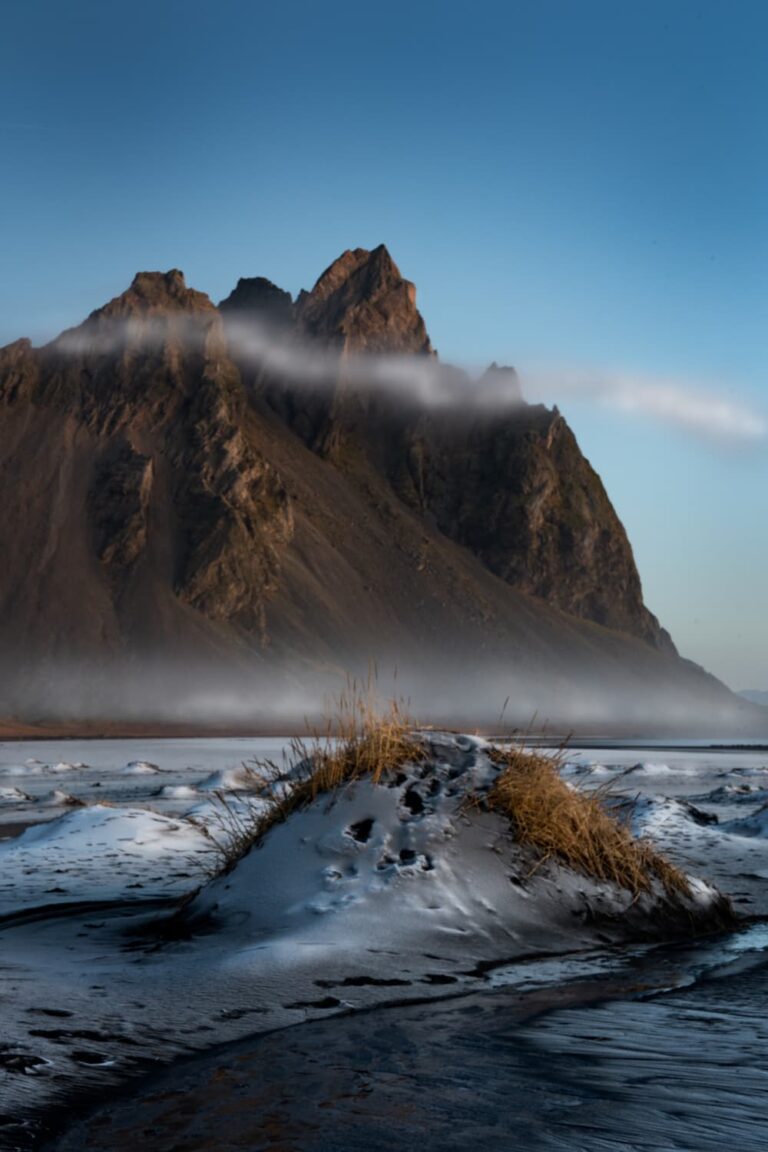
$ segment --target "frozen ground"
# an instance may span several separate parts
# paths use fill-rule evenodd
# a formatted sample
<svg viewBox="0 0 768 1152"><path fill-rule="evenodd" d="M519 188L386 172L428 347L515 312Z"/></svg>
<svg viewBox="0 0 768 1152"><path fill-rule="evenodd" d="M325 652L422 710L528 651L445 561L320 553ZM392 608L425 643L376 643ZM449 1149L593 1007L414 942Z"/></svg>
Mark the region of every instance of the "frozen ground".
<svg viewBox="0 0 768 1152"><path fill-rule="evenodd" d="M399 1000L471 993L476 989L560 987L564 981L619 978L629 953L609 947L620 936L600 914L617 910L616 894L548 867L521 885L520 860L510 856L491 817L456 817L457 776L474 773L471 744L446 754L436 783L407 779L391 790L357 785L328 812L321 807L298 815L230 877L204 889L191 908L207 918L185 938L165 939L147 931L159 914L157 904L197 888L210 866L210 843L202 830L215 814L210 789L243 786L239 766L252 752L280 760L279 741L113 741L0 747L0 785L31 798L0 794L0 822L10 837L0 843L2 1045L0 1049L0 1138L9 1149L31 1147L39 1135L37 1111L167 1061L257 1032ZM613 752L605 749L574 753L565 773L589 786L612 780L635 804L635 822L691 872L714 879L748 914L767 915L768 825L760 811L768 786L768 754L757 752ZM526 955L578 951L578 957L521 963ZM75 808L50 795L58 789L88 804ZM40 819L53 822L13 836L23 826ZM749 949L759 954L764 942L753 934Z"/></svg>

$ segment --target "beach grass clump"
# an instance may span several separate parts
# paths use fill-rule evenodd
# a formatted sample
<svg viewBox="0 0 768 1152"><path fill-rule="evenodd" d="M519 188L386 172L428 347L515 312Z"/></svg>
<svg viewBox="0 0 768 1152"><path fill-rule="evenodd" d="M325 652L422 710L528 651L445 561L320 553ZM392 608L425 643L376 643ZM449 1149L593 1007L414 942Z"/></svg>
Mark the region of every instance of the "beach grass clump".
<svg viewBox="0 0 768 1152"><path fill-rule="evenodd" d="M283 765L269 760L254 760L245 767L250 778L248 790L255 800L252 805L235 804L224 792L215 793L219 804L219 830L207 832L218 853L216 873L227 872L254 847L258 846L273 826L285 822L294 812L308 807L322 794L331 794L364 777L377 784L398 774L406 764L413 764L427 759L428 751L402 701L392 700L382 707L378 703L370 685L361 687L353 682L337 700L322 729L309 729L308 735L291 739Z"/></svg>
<svg viewBox="0 0 768 1152"><path fill-rule="evenodd" d="M537 858L535 869L551 859L594 879L615 884L638 897L653 890L654 882L660 884L668 897L672 899L691 896L690 884L684 873L667 860L647 841L634 836L627 822L606 807L605 788L586 791L573 788L561 777L559 759L514 745L507 748L492 748L490 755L501 770L483 800L484 806L508 819L518 842L535 850Z"/></svg>

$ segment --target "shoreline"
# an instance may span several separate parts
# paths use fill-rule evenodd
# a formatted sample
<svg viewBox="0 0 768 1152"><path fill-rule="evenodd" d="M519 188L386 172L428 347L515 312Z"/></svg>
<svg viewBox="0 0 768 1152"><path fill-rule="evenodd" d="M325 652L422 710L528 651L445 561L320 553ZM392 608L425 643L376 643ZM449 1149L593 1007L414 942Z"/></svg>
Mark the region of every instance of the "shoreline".
<svg viewBox="0 0 768 1152"><path fill-rule="evenodd" d="M266 721L249 724L193 724L182 722L69 721L31 722L0 719L0 744L49 741L143 740L154 739L275 739L312 738L315 731L324 736L327 729L327 717L297 717L280 723ZM497 725L467 724L453 718L442 721L438 718L427 724L414 724L418 728L430 728L442 731L467 732L490 739L503 740L518 740L545 747L561 746L575 750L600 747L616 750L628 750L645 747L658 751L768 751L768 730L753 737L732 735L728 737L710 733L699 737L689 732L651 737L643 733L598 731L585 733L567 732L530 732L521 727L499 731Z"/></svg>
<svg viewBox="0 0 768 1152"><path fill-rule="evenodd" d="M308 920L319 908L311 885L291 881L302 844L330 833L325 812L319 828L299 828L282 851L267 844L254 873L241 873L243 900L223 896L223 886L194 910L202 915L225 900L215 934L232 932L215 940L200 921L199 946L194 917L190 934L165 942L141 932L146 916L114 914L105 925L105 911L72 917L63 911L56 926L14 924L4 943L19 965L30 949L25 978L31 997L9 1006L7 1025L10 1059L29 1059L31 1070L42 1064L39 1076L18 1076L17 1084L5 1083L11 1105L0 1128L0 1147L53 1152L129 1152L146 1131L159 1132L151 1142L162 1152L183 1145L213 1152L222 1144L221 1116L229 1117L233 1142L227 1146L249 1152L252 1133L261 1131L264 1103L270 1108L297 1084L296 1068L309 1067L306 1083L316 1119L331 1117L335 1108L346 1116L344 1100L356 1100L360 1086L372 1092L370 1119L374 1123L380 1099L383 1111L401 1106L418 1111L421 1098L440 1111L445 1132L449 1130L456 1102L450 1093L425 1094L407 1083L398 1089L398 1064L419 1048L417 1043L394 1048L401 1024L417 1016L415 1040L436 1035L435 1062L441 1054L440 1004L453 1000L464 1006L446 1010L446 1027L468 1038L468 1051L477 1053L474 1024L467 1030L480 1006L489 1024L497 1019L499 1044L506 1044L506 1026L516 1031L526 1017L545 1016L555 1007L576 1007L571 997L585 991L587 1001L647 994L736 960L740 965L764 944L765 928L745 924L744 944L731 946L734 932L692 935L686 918L684 938L612 940L612 933L597 935L597 950L583 943L600 927L601 904L569 900L556 873L550 894L559 911L552 922L562 927L567 952L549 948L523 956L498 961L494 958L509 954L509 932L488 953L474 921L467 924L467 915L478 917L475 906L456 901L457 916L443 915L440 883L449 884L453 873L432 867L424 879L426 903L443 918L431 932L439 932L442 924L470 935L431 936L416 917L408 937L409 894L422 873L409 874L396 888L404 897L388 911L403 910L403 947L387 915L378 910L381 933L340 926L316 941L322 949L313 955L311 934L302 921L289 936L281 937L282 920L277 920L276 955L258 962L272 923L266 911L254 930L239 928L261 874L268 878L263 895L265 902L274 877L285 877L285 891L276 888L275 915L281 918L296 894L310 893L313 902L305 901ZM722 891L738 890L740 910L756 911L751 901L765 902L765 891L741 879L744 872L756 876L765 860L765 836L738 842L734 851L727 848L728 836L717 838L711 828L688 818L676 801L669 801L670 811L680 817L666 834L665 845L678 844L686 870L700 876L702 863L719 868L712 880ZM365 795L357 795L358 810L333 814L333 829L360 828L360 817L370 813L385 830L411 813L416 834L407 829L408 843L418 848L419 813L389 793L383 794L394 814L390 824ZM477 890L483 875L474 864L473 844L487 848L483 827L467 832L462 821L462 842L468 851L445 866L456 869L457 883ZM121 827L113 835L130 852L123 895L133 896L159 873L172 871L153 858L141 866ZM284 1137L288 1138L308 1116L286 1096ZM478 1067L469 1070L466 1090L485 1083L493 1063L478 1055ZM73 854L71 891L95 893ZM722 786L717 756L704 756L707 788ZM340 1054L346 1080L341 1089L325 1058L326 1049ZM658 784L653 771L638 774L638 794L655 796ZM518 874L513 868L490 907L507 915L509 878ZM689 770L681 796L699 796L703 781ZM361 871L368 851L371 870L377 864L377 839L370 849L354 848ZM89 827L85 849L100 843L107 861L112 845ZM382 1033L393 1037L374 1051L367 1063L367 1036ZM763 753L746 758L758 775L768 772ZM185 748L175 757L181 764L206 758ZM651 819L640 828L658 836L664 821ZM15 994L17 977L12 970L3 978L9 994ZM28 900L36 896L36 880L23 880ZM181 888L187 891L190 868L184 856ZM255 1127L243 1134L238 1117L246 1114ZM215 752L226 758L238 745L223 743ZM497 1084L494 1098L503 1112L504 1087ZM45 956L59 950L53 976ZM429 1059L418 1074L432 1083ZM20 858L19 877L26 876L30 861ZM47 876L43 873L42 898L50 901ZM19 888L10 883L8 900L17 901ZM653 801L661 817L666 817L665 801ZM484 856L490 874L498 856ZM639 758L634 751L623 756L625 764ZM357 1071L362 1052L365 1056L361 1082ZM49 852L52 867L61 868L60 859ZM321 1144L307 1146L307 1152L324 1152ZM560 913L573 905L574 920ZM360 1146L355 1135L345 1152ZM224 1041L204 1051L209 1039ZM335 856L346 855L346 839ZM653 933L664 927L655 916ZM307 865L316 876L314 855ZM335 907L324 895L324 910ZM30 753L45 760L47 751ZM532 935L528 947L542 939ZM140 782L146 791L154 781ZM89 760L86 748L78 758ZM128 797L135 803L133 784Z"/></svg>
<svg viewBox="0 0 768 1152"><path fill-rule="evenodd" d="M403 1152L434 1148L492 1147L504 1150L555 1146L543 1137L555 1127L561 1148L625 1148L627 1124L644 1137L641 1146L719 1149L727 1145L737 1115L740 1147L756 1151L765 1145L760 1069L765 1064L766 1034L741 1002L747 989L753 1007L759 1004L767 982L764 957L730 969L737 993L723 980L659 981L641 960L632 979L577 982L523 994L501 988L420 1005L387 1006L365 1025L348 1015L246 1038L228 1047L172 1063L154 1077L88 1109L50 1136L38 1152L130 1152L149 1135L157 1152L186 1148L215 1152L225 1144L228 1149L305 1148L310 1152L353 1152L361 1147L387 1152L395 1125ZM716 1033L721 1044L712 1052L712 1024L732 1015L744 1025L735 1036L732 1023ZM639 1075L652 1069L637 1092Z"/></svg>
<svg viewBox="0 0 768 1152"><path fill-rule="evenodd" d="M226 739L253 738L290 738L295 735L306 734L306 729L299 722L283 724L229 725L197 725L181 723L175 724L164 723L82 722L64 723L55 721L50 723L0 723L0 743L15 743L54 740L68 741L219 738Z"/></svg>

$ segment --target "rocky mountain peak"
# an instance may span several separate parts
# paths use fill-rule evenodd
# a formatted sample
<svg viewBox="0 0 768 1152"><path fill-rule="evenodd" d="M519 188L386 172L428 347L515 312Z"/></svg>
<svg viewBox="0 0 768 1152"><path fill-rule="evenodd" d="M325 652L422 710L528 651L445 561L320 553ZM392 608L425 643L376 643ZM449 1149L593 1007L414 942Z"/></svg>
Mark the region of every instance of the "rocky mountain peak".
<svg viewBox="0 0 768 1152"><path fill-rule="evenodd" d="M347 385L341 373L339 386L310 392L288 381L260 379L254 388L306 446L370 490L385 480L399 499L480 560L485 567L516 589L554 605L567 613L640 638L653 647L673 652L670 639L643 604L642 589L629 542L599 479L582 454L569 427L557 409L526 405L516 369L493 362L474 387L490 401L473 411L434 410L388 402L385 393L359 393ZM385 245L347 250L322 273L311 292L300 295L290 314L300 336L349 352L433 354L422 318L416 306L414 285L403 277ZM256 318L276 308L288 317L291 297L263 278L241 280L221 311Z"/></svg>
<svg viewBox="0 0 768 1152"><path fill-rule="evenodd" d="M154 271L138 272L127 290L93 313L88 320L122 318L131 316L158 315L182 311L196 313L207 312L215 315L216 309L206 294L187 287L183 273L176 268L166 272Z"/></svg>
<svg viewBox="0 0 768 1152"><path fill-rule="evenodd" d="M292 326L294 322L294 306L290 293L281 289L265 277L239 278L237 285L227 298L220 302L219 308L226 318L236 317L240 320L250 320L278 329L284 329Z"/></svg>
<svg viewBox="0 0 768 1152"><path fill-rule="evenodd" d="M150 296L159 291L165 291L169 293L179 295L185 293L187 289L184 273L179 269L171 269L166 272L154 271L140 271L135 274L131 287L136 293L144 293Z"/></svg>
<svg viewBox="0 0 768 1152"><path fill-rule="evenodd" d="M360 248L346 251L323 272L311 292L302 294L297 302L298 321L304 335L337 345L344 352L433 354L432 348L423 319L416 306L416 290L414 284L404 279L384 244L370 251Z"/></svg>
<svg viewBox="0 0 768 1152"><path fill-rule="evenodd" d="M400 279L400 274L386 247L381 245L372 250L360 248L346 250L324 270L316 282L311 294L315 300L323 300L332 294L353 275L362 270L369 281L373 276L382 279L394 276Z"/></svg>
<svg viewBox="0 0 768 1152"><path fill-rule="evenodd" d="M30 339L26 337L22 337L0 348L0 351L10 357L22 355L26 354L32 347L32 343Z"/></svg>
<svg viewBox="0 0 768 1152"><path fill-rule="evenodd" d="M0 353L0 391L8 420L17 419L22 430L12 452L30 451L26 436L35 444L35 425L23 422L28 402L49 425L51 464L39 465L41 491L60 490L62 516L82 516L73 541L51 512L40 516L37 531L66 541L82 579L90 580L95 602L103 608L108 629L123 629L135 640L163 629L173 605L186 605L205 621L237 621L254 644L263 640L265 600L276 585L279 557L293 530L290 504L281 476L245 433L247 401L237 367L228 356L221 314L206 294L188 288L181 271L139 272L125 292L40 350L23 346ZM35 473L29 483L37 491Z"/></svg>

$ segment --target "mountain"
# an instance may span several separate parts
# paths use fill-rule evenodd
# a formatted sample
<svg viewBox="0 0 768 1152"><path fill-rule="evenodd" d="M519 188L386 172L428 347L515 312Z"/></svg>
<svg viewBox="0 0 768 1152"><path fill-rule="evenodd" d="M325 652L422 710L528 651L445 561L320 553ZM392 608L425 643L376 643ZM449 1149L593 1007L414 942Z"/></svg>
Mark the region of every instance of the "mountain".
<svg viewBox="0 0 768 1152"><path fill-rule="evenodd" d="M383 248L347 251L295 300L264 278L243 279L218 308L176 271L139 273L127 291L43 348L22 340L0 350L0 547L0 619L4 665L0 713L187 714L190 708L255 707L276 699L294 712L317 676L333 678L374 658L401 670L405 684L417 684L433 711L480 708L496 712L510 685L516 715L529 714L545 699L549 716L585 720L614 715L619 705L632 717L746 711L722 685L676 653L672 641L646 606L628 538L598 478L558 409L526 404L515 372L495 365L474 384L438 362L416 303L415 290Z"/></svg>

